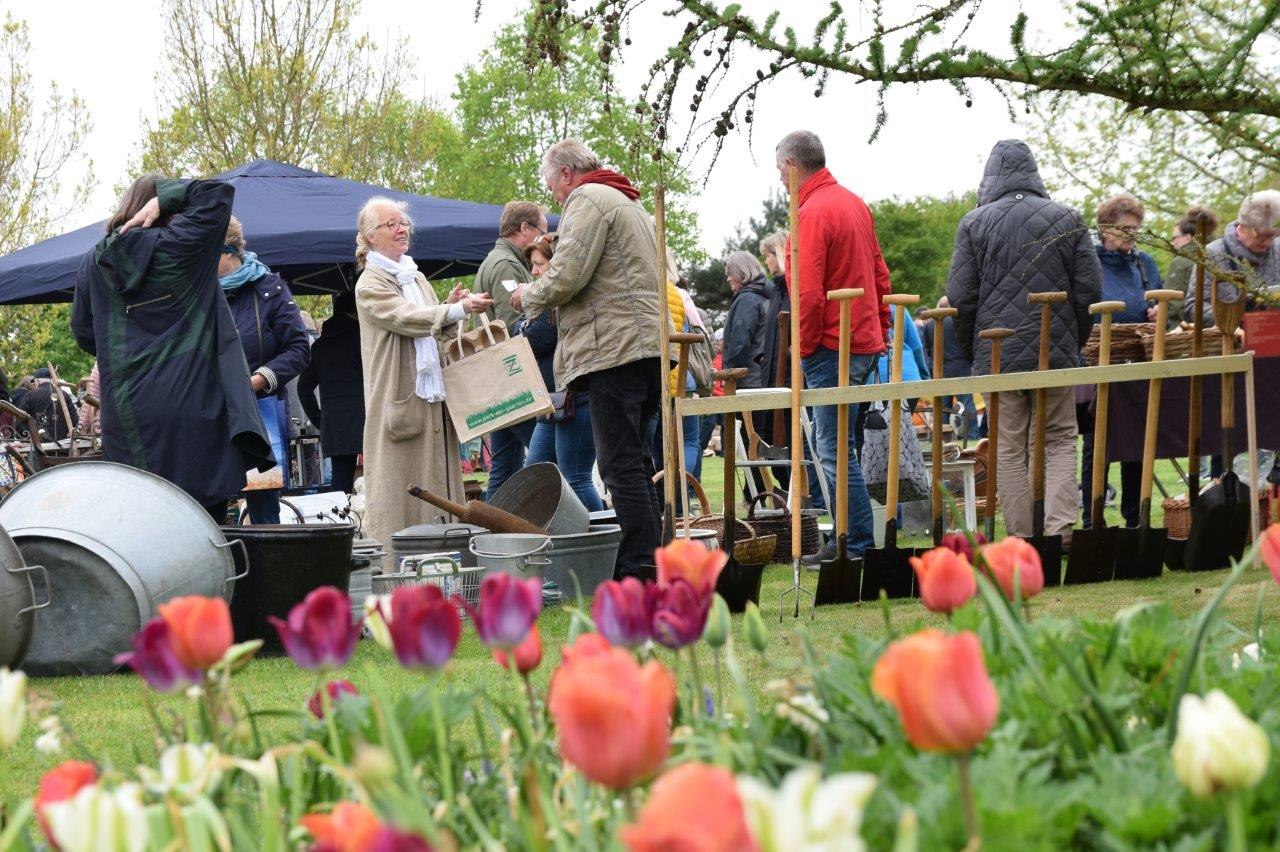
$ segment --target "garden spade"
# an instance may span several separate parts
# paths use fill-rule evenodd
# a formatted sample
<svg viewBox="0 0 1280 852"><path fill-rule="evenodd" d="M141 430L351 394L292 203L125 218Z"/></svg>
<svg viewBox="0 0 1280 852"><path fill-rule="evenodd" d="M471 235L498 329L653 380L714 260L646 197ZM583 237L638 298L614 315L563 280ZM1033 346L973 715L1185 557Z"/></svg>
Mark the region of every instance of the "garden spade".
<svg viewBox="0 0 1280 852"><path fill-rule="evenodd" d="M1115 579L1155 578L1162 574L1167 533L1164 528L1151 528L1151 500L1154 477L1154 465L1161 393L1161 378L1150 379L1143 449L1143 456L1138 529L1122 528L1117 530L1117 558L1115 572ZM1152 290L1145 293L1146 298L1157 302L1157 313L1152 361L1157 362L1163 360L1169 300L1182 298L1182 294L1175 290Z"/></svg>
<svg viewBox="0 0 1280 852"><path fill-rule="evenodd" d="M821 563L814 605L856 602L859 598L862 575L863 559L850 559L847 553L848 524L849 405L841 403L837 406L836 477L834 524L836 547L836 558ZM839 302L840 317L838 355L838 388L848 388L851 326L851 300L865 295L862 288L835 289L827 293L828 300Z"/></svg>
<svg viewBox="0 0 1280 852"><path fill-rule="evenodd" d="M802 597L813 599L813 594L801 585L803 495L803 450L800 395L803 381L800 356L800 332L801 294L799 240L799 206L798 199L801 183L798 167L791 166L788 177L789 201L789 237L791 301L790 322L790 478L789 483L791 510L792 585L780 594L780 619L785 615L787 596L794 596L793 617L799 618Z"/></svg>
<svg viewBox="0 0 1280 852"><path fill-rule="evenodd" d="M932 505L932 530L934 547L941 546L944 532L942 459L943 451L942 416L942 398L936 396L932 398L933 420L931 454ZM933 378L942 379L944 370L944 330L946 318L955 316L958 312L956 308L937 308L924 311L920 314L926 321L930 320L934 321L933 349Z"/></svg>
<svg viewBox="0 0 1280 852"><path fill-rule="evenodd" d="M1074 531L1064 579L1065 585L1110 580L1116 563L1117 531L1106 526L1104 514L1106 494L1106 456L1109 401L1109 383L1101 382L1097 387L1091 480L1092 488L1091 505L1084 509L1090 513L1090 527ZM1109 366L1113 314L1126 308L1123 301L1109 301L1090 305L1090 314L1101 316L1098 367Z"/></svg>
<svg viewBox="0 0 1280 852"><path fill-rule="evenodd" d="M999 392L993 392L988 395L987 406L988 430L988 449L984 533L987 541L995 541L995 523L997 504L997 468L999 425ZM1013 329L1005 328L992 328L979 331L979 338L989 340L991 345L990 362L990 375L999 375L1001 367L1001 341L1015 333Z"/></svg>
<svg viewBox="0 0 1280 852"><path fill-rule="evenodd" d="M887 404L889 435L884 516L885 530L883 547L868 549L864 555L864 573L861 596L863 600L876 600L882 588L890 598L910 597L912 591L913 571L908 561L913 551L897 547L897 519L900 461L900 446L902 439L900 400L890 399ZM902 361L904 345L906 307L919 303L919 296L910 294L891 294L883 296L883 302L892 308L894 319L894 332L890 382L896 385L902 381Z"/></svg>
<svg viewBox="0 0 1280 852"><path fill-rule="evenodd" d="M655 272L659 307L660 393L661 414L658 426L662 436L664 469L675 470L678 465L673 463L683 448L675 445L672 424L668 357L670 353L672 326L666 294L667 279L665 225L665 185L660 183L655 187L654 203L655 238L657 251ZM672 541L675 531L676 477L664 476L663 508L661 530L661 542L664 546Z"/></svg>
<svg viewBox="0 0 1280 852"><path fill-rule="evenodd" d="M1032 523L1033 533L1029 541L1039 554L1044 574L1045 586L1057 586L1061 584L1062 535L1045 535L1046 445L1047 388L1036 388L1035 393L1035 428L1032 467ZM1052 310L1054 304L1066 301L1068 294L1062 290L1028 294L1028 302L1041 306L1041 324L1039 342L1038 371L1042 373L1049 369L1049 358Z"/></svg>
<svg viewBox="0 0 1280 852"><path fill-rule="evenodd" d="M1201 436L1203 415L1203 377L1198 375L1190 378L1190 391L1188 425L1188 467L1186 476L1187 496L1191 519L1191 529L1195 529L1198 517L1196 507L1200 493ZM1204 249L1208 240L1208 228L1207 219L1203 213L1197 219L1196 265L1194 270L1196 299L1193 309L1193 331L1192 358L1203 357L1204 299L1205 279ZM1186 552L1187 540L1180 540L1169 537L1166 542L1166 563L1173 571L1186 569Z"/></svg>
<svg viewBox="0 0 1280 852"><path fill-rule="evenodd" d="M723 484L723 517L724 523L721 547L728 555L728 561L722 569L720 583L736 589L742 585L741 577L743 570L735 555L737 486L736 479L736 411L730 410L724 414L724 423L722 427L722 438L724 462ZM723 381L725 398L732 398L736 391L736 382L748 374L747 367L715 371L712 378ZM737 607L730 601L731 611L742 611L746 604Z"/></svg>

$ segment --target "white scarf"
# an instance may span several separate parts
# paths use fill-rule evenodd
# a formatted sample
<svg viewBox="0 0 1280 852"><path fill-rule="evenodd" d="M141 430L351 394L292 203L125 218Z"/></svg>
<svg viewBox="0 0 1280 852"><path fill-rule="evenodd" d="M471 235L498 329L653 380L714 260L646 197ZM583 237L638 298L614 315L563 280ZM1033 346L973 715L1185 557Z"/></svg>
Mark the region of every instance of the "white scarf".
<svg viewBox="0 0 1280 852"><path fill-rule="evenodd" d="M427 402L442 402L445 398L439 355L436 341L430 336L414 338L416 369L415 393ZM418 269L413 259L405 253L398 263L375 251L369 251L365 264L393 274L402 288L404 296L409 302L420 307L430 307L417 283Z"/></svg>

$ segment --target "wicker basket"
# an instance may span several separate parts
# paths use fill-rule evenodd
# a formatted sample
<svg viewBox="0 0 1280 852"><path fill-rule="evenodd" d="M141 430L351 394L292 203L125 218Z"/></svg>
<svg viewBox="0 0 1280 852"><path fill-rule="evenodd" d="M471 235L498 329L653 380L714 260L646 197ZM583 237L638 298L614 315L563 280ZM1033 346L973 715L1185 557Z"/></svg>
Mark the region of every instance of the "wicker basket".
<svg viewBox="0 0 1280 852"><path fill-rule="evenodd" d="M1143 334L1154 334L1154 323L1121 323L1112 325L1111 353L1110 358L1112 363L1149 360L1149 356L1143 345ZM1094 325L1082 353L1086 364L1090 366L1097 365L1100 346L1100 325Z"/></svg>
<svg viewBox="0 0 1280 852"><path fill-rule="evenodd" d="M756 565L765 564L772 561L777 542L777 536L771 535L758 536L742 541L735 542L733 557L738 563L745 565Z"/></svg>
<svg viewBox="0 0 1280 852"><path fill-rule="evenodd" d="M1193 331L1184 325L1167 333L1165 337L1165 345L1164 358L1167 360L1192 356L1193 346ZM1210 326L1202 329L1202 352L1206 355L1216 355L1221 353L1222 341L1222 331L1215 326ZM1142 333L1141 338L1145 360L1152 360L1155 342L1154 326L1151 331Z"/></svg>
<svg viewBox="0 0 1280 852"><path fill-rule="evenodd" d="M1184 541L1189 538L1192 514L1188 497L1184 494L1165 499L1162 504L1164 511L1164 526L1170 539ZM1270 525L1269 510L1270 502L1268 494L1264 492L1258 495L1258 509L1262 528L1266 529ZM1250 528L1247 538L1248 544L1253 542L1253 532Z"/></svg>
<svg viewBox="0 0 1280 852"><path fill-rule="evenodd" d="M771 562L785 562L791 559L792 548L791 525L792 516L783 497L776 492L761 492L750 500L747 520L760 536L776 535L776 543ZM802 511L801 530L801 555L816 554L821 546L821 538L818 526L818 516L822 513L811 511ZM756 512L758 505L769 498L782 508L761 513Z"/></svg>

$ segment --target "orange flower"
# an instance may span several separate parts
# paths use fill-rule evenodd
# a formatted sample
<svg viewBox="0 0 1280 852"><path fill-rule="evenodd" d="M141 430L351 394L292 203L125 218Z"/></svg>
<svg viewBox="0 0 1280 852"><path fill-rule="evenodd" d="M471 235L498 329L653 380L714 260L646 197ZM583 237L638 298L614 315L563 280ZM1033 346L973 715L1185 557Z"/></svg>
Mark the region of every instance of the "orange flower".
<svg viewBox="0 0 1280 852"><path fill-rule="evenodd" d="M543 647L536 622L530 629L524 640L514 648L513 652L517 669L520 674L525 675L537 668L542 660L543 652ZM508 669L510 665L506 651L501 648L493 648L492 655L494 661L504 669Z"/></svg>
<svg viewBox="0 0 1280 852"><path fill-rule="evenodd" d="M718 575L728 560L728 554L721 549L709 550L699 543L688 539L675 539L670 544L655 551L655 559L659 582L671 582L677 579L685 579L699 594L705 594L714 588Z"/></svg>
<svg viewBox="0 0 1280 852"><path fill-rule="evenodd" d="M630 852L754 852L760 848L747 827L744 807L733 775L726 769L698 763L685 763L667 772L655 783L636 823L623 827L621 840Z"/></svg>
<svg viewBox="0 0 1280 852"><path fill-rule="evenodd" d="M206 670L219 662L234 640L229 607L224 599L199 596L187 596L173 599L158 606L157 611L169 627L174 653L183 664L193 669Z"/></svg>
<svg viewBox="0 0 1280 852"><path fill-rule="evenodd" d="M1280 584L1280 523L1269 525L1262 533L1259 543L1259 548L1262 559L1269 569L1275 581Z"/></svg>
<svg viewBox="0 0 1280 852"><path fill-rule="evenodd" d="M54 849L58 848L44 814L44 808L48 805L73 798L82 788L96 782L97 778L96 768L91 764L80 761L69 760L46 772L40 782L34 806L42 830Z"/></svg>
<svg viewBox="0 0 1280 852"><path fill-rule="evenodd" d="M337 852L363 852L371 847L382 826L376 815L364 805L348 801L338 802L329 814L315 813L301 817L300 822L314 838L316 847Z"/></svg>
<svg viewBox="0 0 1280 852"><path fill-rule="evenodd" d="M875 665L872 678L872 689L896 708L907 737L916 748L928 751L955 753L967 752L984 739L996 720L999 709L999 697L986 671L978 636L970 631L951 636L934 629L927 629L891 644Z"/></svg>
<svg viewBox="0 0 1280 852"><path fill-rule="evenodd" d="M669 749L669 730L676 697L674 680L661 664L653 660L641 666L629 652L612 646L597 634L585 634L564 651L563 661L552 677L548 706L557 726L560 750L563 758L592 780L613 789L626 789L655 773L663 765Z"/></svg>
<svg viewBox="0 0 1280 852"><path fill-rule="evenodd" d="M1033 546L1021 538L1009 536L1000 541L985 545L980 549L980 557L1008 599L1013 599L1013 577L1016 569L1020 580L1021 598L1025 601L1039 593L1044 588L1044 574L1039 555Z"/></svg>
<svg viewBox="0 0 1280 852"><path fill-rule="evenodd" d="M944 546L927 551L922 557L911 557L910 562L915 571L922 601L926 608L932 611L949 614L972 598L977 592L976 579L968 559L963 555Z"/></svg>

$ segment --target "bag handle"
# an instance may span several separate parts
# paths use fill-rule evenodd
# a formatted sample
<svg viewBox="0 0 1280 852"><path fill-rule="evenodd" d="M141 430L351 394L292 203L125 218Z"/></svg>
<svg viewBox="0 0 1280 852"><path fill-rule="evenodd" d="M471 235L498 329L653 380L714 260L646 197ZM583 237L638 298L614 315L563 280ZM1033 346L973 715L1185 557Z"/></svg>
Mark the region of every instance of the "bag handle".
<svg viewBox="0 0 1280 852"><path fill-rule="evenodd" d="M771 498L786 515L787 509L786 503L782 496L773 491L761 491L749 500L748 505L748 521L754 519L757 506L767 498Z"/></svg>

